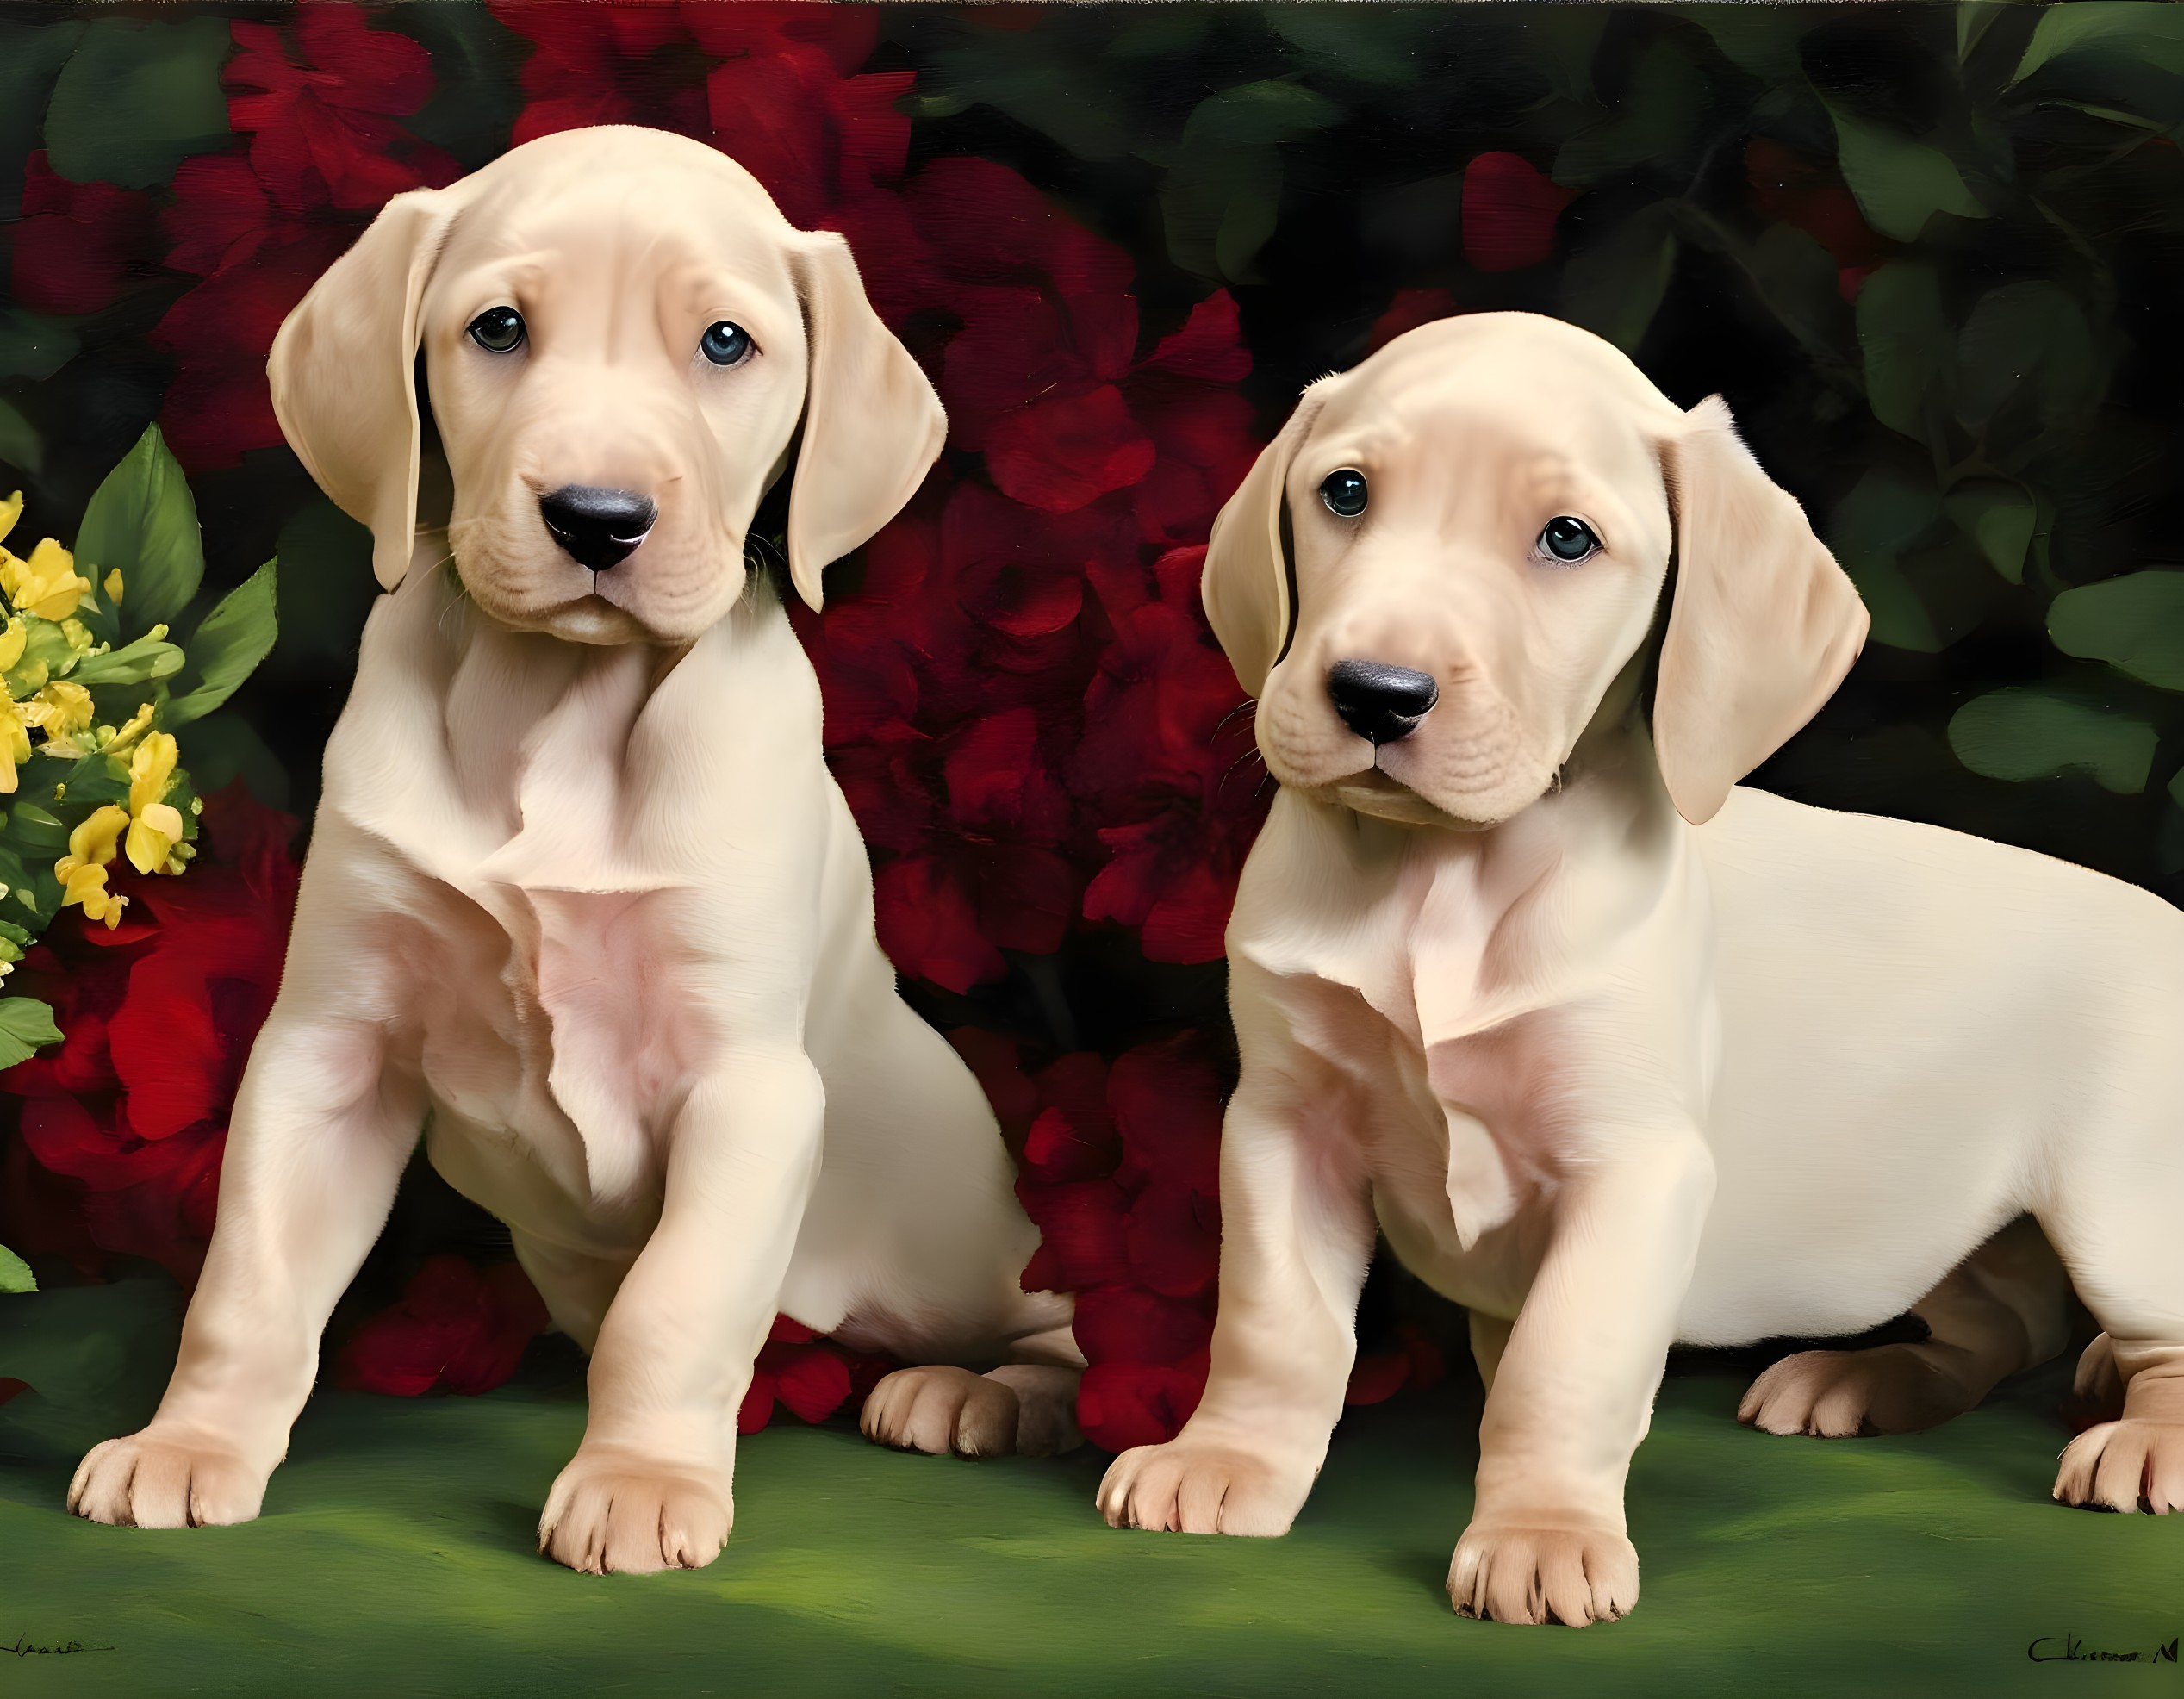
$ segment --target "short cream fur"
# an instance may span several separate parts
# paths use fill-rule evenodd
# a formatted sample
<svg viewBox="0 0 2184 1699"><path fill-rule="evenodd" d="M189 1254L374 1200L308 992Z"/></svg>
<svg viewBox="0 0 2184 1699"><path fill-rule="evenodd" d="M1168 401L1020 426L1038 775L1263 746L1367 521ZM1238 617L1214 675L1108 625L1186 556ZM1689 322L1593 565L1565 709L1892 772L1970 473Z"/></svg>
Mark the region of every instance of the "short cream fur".
<svg viewBox="0 0 2184 1699"><path fill-rule="evenodd" d="M842 238L792 228L751 177L707 146L664 133L607 127L532 141L449 189L398 196L283 326L270 370L284 432L331 497L371 528L383 596L367 623L354 689L333 738L282 987L243 1077L222 1173L216 1230L167 1394L146 1429L95 1448L75 1475L69 1505L90 1519L156 1527L251 1519L314 1378L321 1329L378 1231L428 1111L430 1159L457 1187L502 1217L557 1322L592 1353L587 1433L544 1508L541 1549L578 1570L635 1571L709 1563L731 1531L737 1411L776 1310L850 1342L938 1366L891 1375L865 1404L864 1430L885 1444L971 1454L1071 1445L1077 1365L1067 1298L1018 1289L1036 1235L1012 1196L1012 1169L982 1092L955 1052L901 1001L877 942L863 843L823 760L818 684L769 586L746 575L745 532L768 485L791 476L786 549L796 588L816 607L822 569L885 525L918 487L944 437L938 398L870 307ZM658 520L633 556L594 578L545 529L538 498L569 483L637 490L657 501ZM419 529L421 426L412 370L420 348L451 483ZM464 332L496 304L521 311L529 339L515 353L488 352ZM744 327L756 352L729 369L700 358L701 336L719 320Z"/></svg>
<svg viewBox="0 0 2184 1699"><path fill-rule="evenodd" d="M1760 1378L1740 1414L1774 1432L1920 1427L1974 1403L2000 1376L2063 1348L2069 1278L2103 1328L2079 1378L2114 1410L2063 1453L2055 1496L2070 1503L2184 1508L2184 918L2139 888L2023 851L1921 825L1809 808L1734 785L1822 704L1854 660L1867 625L1858 597L1796 507L1743 449L1719 400L1680 412L1606 342L1546 318L1485 313L1424 327L1311 389L1217 520L1204 577L1208 613L1257 710L1257 742L1281 788L1246 867L1227 940L1243 1072L1223 1128L1221 1297L1204 1399L1176 1441L1118 1458L1098 1492L1110 1522L1156 1529L1279 1534L1304 1503L1342 1406L1355 1304L1378 1227L1404 1264L1469 1310L1486 1397L1474 1511L1448 1575L1457 1609L1506 1621L1583 1624L1625 1614L1639 1593L1622 1491L1671 1345L1856 1333L1915 1305L1934 1333L1926 1344L1795 1356ZM1347 659L1429 674L1440 696L1410 735L1374 744L1337 716L1328 673ZM1571 564L1542 548L1543 528L1564 514L1586 522L1603 547ZM1344 519L1316 493L1342 469L1366 477L1365 511ZM1664 636L1651 640L1673 554L1677 571Z"/></svg>

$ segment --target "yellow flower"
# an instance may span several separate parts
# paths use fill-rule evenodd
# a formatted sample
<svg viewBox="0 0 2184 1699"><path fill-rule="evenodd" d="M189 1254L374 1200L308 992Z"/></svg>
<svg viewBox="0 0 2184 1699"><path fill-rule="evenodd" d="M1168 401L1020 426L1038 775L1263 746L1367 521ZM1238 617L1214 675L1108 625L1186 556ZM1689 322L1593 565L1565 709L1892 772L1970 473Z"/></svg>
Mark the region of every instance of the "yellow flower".
<svg viewBox="0 0 2184 1699"><path fill-rule="evenodd" d="M0 673L13 669L21 662L28 638L28 628L20 618L10 618L0 633Z"/></svg>
<svg viewBox="0 0 2184 1699"><path fill-rule="evenodd" d="M162 803L171 787L178 755L177 741L171 733L155 732L145 737L132 756L130 771L129 812L141 817L151 806Z"/></svg>
<svg viewBox="0 0 2184 1699"><path fill-rule="evenodd" d="M11 794L17 789L19 766L29 759L31 752L22 704L5 700L5 691L0 691L0 793Z"/></svg>
<svg viewBox="0 0 2184 1699"><path fill-rule="evenodd" d="M155 711L152 704L142 704L134 717L117 730L113 728L100 728L107 735L99 744L102 750L118 756L150 726Z"/></svg>
<svg viewBox="0 0 2184 1699"><path fill-rule="evenodd" d="M34 698L22 705L26 720L46 732L49 744L54 737L66 736L90 727L95 707L88 688L64 680L47 683ZM4 653L5 640L0 638L0 653Z"/></svg>
<svg viewBox="0 0 2184 1699"><path fill-rule="evenodd" d="M117 607L122 602L124 585L121 570L117 568L109 570L103 581L103 587L110 601Z"/></svg>
<svg viewBox="0 0 2184 1699"><path fill-rule="evenodd" d="M116 927L129 899L107 889L107 871L103 866L78 867L66 878L61 906L81 906L87 918L95 921L103 920L110 930Z"/></svg>
<svg viewBox="0 0 2184 1699"><path fill-rule="evenodd" d="M184 825L178 811L162 801L147 806L131 821L127 837L127 853L129 860L140 873L148 874L166 867L171 852L183 837Z"/></svg>
<svg viewBox="0 0 2184 1699"><path fill-rule="evenodd" d="M0 548L0 587L16 608L58 621L73 613L90 584L75 573L73 556L54 538L41 539L25 561Z"/></svg>
<svg viewBox="0 0 2184 1699"><path fill-rule="evenodd" d="M84 868L103 868L115 858L121 835L130 824L129 812L115 804L103 805L71 832L68 854L54 863L54 876L65 885Z"/></svg>
<svg viewBox="0 0 2184 1699"><path fill-rule="evenodd" d="M0 541L4 541L19 518L23 507L23 494L18 489L3 501L0 501Z"/></svg>

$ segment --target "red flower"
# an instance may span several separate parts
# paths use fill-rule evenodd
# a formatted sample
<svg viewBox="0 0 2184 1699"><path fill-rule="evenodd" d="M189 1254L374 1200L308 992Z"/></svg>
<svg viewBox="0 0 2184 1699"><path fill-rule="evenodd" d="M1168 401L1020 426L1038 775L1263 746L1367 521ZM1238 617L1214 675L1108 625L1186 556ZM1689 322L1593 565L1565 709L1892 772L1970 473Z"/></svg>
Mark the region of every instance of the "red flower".
<svg viewBox="0 0 2184 1699"><path fill-rule="evenodd" d="M418 111L433 86L428 54L419 43L395 30L371 28L363 10L345 5L300 8L283 26L236 22L230 27L239 51L223 72L232 128L251 135L251 167L277 206L290 215L324 206L374 211L395 192L451 182L459 169L448 156L414 140L393 120Z"/></svg>
<svg viewBox="0 0 2184 1699"><path fill-rule="evenodd" d="M221 1146L240 1068L277 988L298 870L288 847L296 823L255 804L236 786L208 800L203 824L208 850L184 877L123 880L133 901L128 922L114 932L64 919L51 929L22 969L22 989L53 1003L65 1042L9 1070L5 1088L22 1098L22 1145L47 1171L80 1183L84 1217L99 1249L158 1259L185 1281L193 1279L210 1235Z"/></svg>
<svg viewBox="0 0 2184 1699"><path fill-rule="evenodd" d="M1474 270L1493 272L1522 269L1541 264L1552 254L1556 221L1575 192L1558 185L1516 153L1496 152L1477 155L1465 169L1461 202L1461 231L1465 260Z"/></svg>
<svg viewBox="0 0 2184 1699"><path fill-rule="evenodd" d="M1784 222L1805 232L1826 250L1838 265L1838 292L1846 302L1854 302L1867 276L1887 255L1890 244L1867 225L1853 195L1826 162L1807 157L1766 137L1754 137L1747 145L1745 156L1745 174L1754 208L1765 217Z"/></svg>
<svg viewBox="0 0 2184 1699"><path fill-rule="evenodd" d="M548 1325L545 1307L518 1264L506 1261L482 1273L457 1254L431 1257L410 1280L399 1304L368 1319L346 1341L338 1356L334 1379L343 1388L410 1397L440 1388L457 1393L476 1394L500 1386L513 1373L527 1344Z"/></svg>
<svg viewBox="0 0 2184 1699"><path fill-rule="evenodd" d="M1462 311L1453 295L1446 289L1408 289L1397 290L1386 308L1371 327L1366 353L1376 352L1401 334Z"/></svg>
<svg viewBox="0 0 2184 1699"><path fill-rule="evenodd" d="M97 312L112 304L128 283L148 271L152 227L152 204L147 196L97 183L78 184L54 174L43 150L30 153L26 162L21 218L11 231L13 296L16 304L34 312L72 315Z"/></svg>
<svg viewBox="0 0 2184 1699"><path fill-rule="evenodd" d="M747 1435L768 1426L777 1403L805 1422L816 1424L849 1406L859 1407L880 1378L901 1365L885 1354L858 1353L818 1335L786 1316L778 1316L755 1363L753 1378L738 1412L737 1432Z"/></svg>

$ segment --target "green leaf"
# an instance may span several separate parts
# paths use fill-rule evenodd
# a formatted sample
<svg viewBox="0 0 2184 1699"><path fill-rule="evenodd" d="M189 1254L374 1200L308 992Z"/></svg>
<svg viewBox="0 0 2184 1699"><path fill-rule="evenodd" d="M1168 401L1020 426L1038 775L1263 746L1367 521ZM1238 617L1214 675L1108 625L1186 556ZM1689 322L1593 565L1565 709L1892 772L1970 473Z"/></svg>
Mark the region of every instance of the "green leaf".
<svg viewBox="0 0 2184 1699"><path fill-rule="evenodd" d="M1830 517L1826 541L1865 601L1871 622L1870 637L1876 643L1919 653L1936 653L1944 645L1943 635L1901 568L1901 560L1939 522L1943 507L1935 490L1890 468L1881 466L1870 469Z"/></svg>
<svg viewBox="0 0 2184 1699"><path fill-rule="evenodd" d="M1263 282L1255 269L1255 257L1275 227L1284 181L1279 145L1334 124L1341 113L1333 102L1294 83L1268 79L1228 89L1198 103L1186 121L1181 141L1159 191L1169 255L1182 268L1210 281L1242 284Z"/></svg>
<svg viewBox="0 0 2184 1699"><path fill-rule="evenodd" d="M215 606L188 641L184 650L192 674L199 681L185 694L171 698L162 718L170 730L209 713L224 704L271 649L277 633L276 603L277 562L269 561Z"/></svg>
<svg viewBox="0 0 2184 1699"><path fill-rule="evenodd" d="M2149 63L2163 71L2184 74L2184 14L2172 4L2130 3L2128 0L2076 0L2076 3L2044 8L2012 81L2019 84L2051 62L2070 55L2094 54Z"/></svg>
<svg viewBox="0 0 2184 1699"><path fill-rule="evenodd" d="M17 801L8 811L8 832L34 850L58 850L66 846L70 827L40 804Z"/></svg>
<svg viewBox="0 0 2184 1699"><path fill-rule="evenodd" d="M1994 570L2011 583L2022 583L2025 558L2034 531L2038 509L2032 498L2019 486L1999 479L1970 479L1951 487L1943 503L1951 521L1977 545Z"/></svg>
<svg viewBox="0 0 2184 1699"><path fill-rule="evenodd" d="M0 312L0 380L20 377L42 382L54 374L77 354L80 343L74 333L20 308Z"/></svg>
<svg viewBox="0 0 2184 1699"><path fill-rule="evenodd" d="M7 1068L28 1057L40 1047L61 1041L62 1035L53 1022L52 1007L40 1000L26 997L0 998L0 1068Z"/></svg>
<svg viewBox="0 0 2184 1699"><path fill-rule="evenodd" d="M90 656L79 662L69 676L73 681L92 688L120 684L140 684L175 675L185 661L182 650L171 643L146 635L109 653Z"/></svg>
<svg viewBox="0 0 2184 1699"><path fill-rule="evenodd" d="M102 636L144 632L155 624L171 622L197 593L203 570L202 540L195 503L183 473L153 424L93 494L75 544L78 570L102 588L107 573L118 568L123 575L124 594L120 609L109 616L103 607L84 622Z"/></svg>
<svg viewBox="0 0 2184 1699"><path fill-rule="evenodd" d="M1614 111L1578 128L1557 152L1552 172L1554 182L1568 186L1588 185L1603 177L1619 176L1641 166L1677 173L1687 170L1709 113L1711 90L1707 78L1678 47L1664 39L1642 50L1631 66L1622 98Z"/></svg>
<svg viewBox="0 0 2184 1699"><path fill-rule="evenodd" d="M1838 139L1839 163L1848 184L1873 228L1901 242L1916 241L1933 214L1944 212L1964 217L1985 217L1988 213L1964 183L1957 166L1944 152L1892 131L1868 123L1831 104Z"/></svg>
<svg viewBox="0 0 2184 1699"><path fill-rule="evenodd" d="M1333 74L1361 82L1399 85L1416 80L1421 72L1420 54L1424 40L1440 22L1431 10L1379 9L1360 13L1349 9L1279 4L1266 7L1261 14L1269 28L1293 51L1296 59L1315 75Z"/></svg>
<svg viewBox="0 0 2184 1699"><path fill-rule="evenodd" d="M277 672L339 682L353 669L363 627L380 594L372 569L372 540L370 531L320 496L307 503L283 525L277 538L278 639L271 664Z"/></svg>
<svg viewBox="0 0 2184 1699"><path fill-rule="evenodd" d="M271 807L286 808L289 802L290 780L286 768L246 718L231 708L211 714L190 725L181 750L191 780L200 793L211 794L239 778L254 800Z"/></svg>
<svg viewBox="0 0 2184 1699"><path fill-rule="evenodd" d="M1635 353L1660 306L1675 267L1677 245L1672 202L1658 202L1633 214L1607 236L1576 255L1565 264L1562 283L1562 313L1571 321L1603 337L1627 353Z"/></svg>
<svg viewBox="0 0 2184 1699"><path fill-rule="evenodd" d="M1951 368L1952 327L1943 308L1938 277L1932 267L1913 263L1894 263L1881 267L1867 278L1857 299L1857 327L1863 354L1869 404L1876 418L1887 426L1914 439L1927 439L1930 397L1945 399Z"/></svg>
<svg viewBox="0 0 2184 1699"><path fill-rule="evenodd" d="M45 140L53 170L78 182L99 180L140 190L165 185L184 158L223 146L229 138L227 108L219 76L232 44L226 19L209 16L164 23L110 16L92 21L56 82L47 116Z"/></svg>
<svg viewBox="0 0 2184 1699"><path fill-rule="evenodd" d="M34 1293L38 1290L35 1279L27 1262L3 1246L0 1246L0 1293L13 1294Z"/></svg>
<svg viewBox="0 0 2184 1699"><path fill-rule="evenodd" d="M2040 425L2064 427L2097 405L2106 389L2107 372L2082 309L2066 290L2044 280L2007 284L1982 296L1957 338L1957 417L1969 430L1982 431L2005 405L2022 391Z"/></svg>
<svg viewBox="0 0 2184 1699"><path fill-rule="evenodd" d="M1967 769L1985 776L2019 782L2081 772L2112 793L2134 794L2144 789L2158 740L2153 727L2097 705L2038 687L2011 687L1985 694L1963 706L1951 719L1948 732L1951 745Z"/></svg>
<svg viewBox="0 0 2184 1699"><path fill-rule="evenodd" d="M0 463L36 476L43 470L45 446L38 432L14 405L0 399Z"/></svg>
<svg viewBox="0 0 2184 1699"><path fill-rule="evenodd" d="M1731 3L1707 3L1689 8L1687 15L1699 22L1726 57L1741 70L1772 87L1801 82L1802 70L1797 40L1809 24L1799 9Z"/></svg>
<svg viewBox="0 0 2184 1699"><path fill-rule="evenodd" d="M2145 570L2061 593L2049 607L2048 629L2057 647L2066 655L2105 662L2130 676L2167 690L2184 691L2184 570Z"/></svg>
<svg viewBox="0 0 2184 1699"><path fill-rule="evenodd" d="M1850 310L1839 292L1838 268L1832 258L1815 239L1795 227L1783 222L1771 226L1749 249L1744 262L1758 291L1771 312L1808 347L1834 349Z"/></svg>

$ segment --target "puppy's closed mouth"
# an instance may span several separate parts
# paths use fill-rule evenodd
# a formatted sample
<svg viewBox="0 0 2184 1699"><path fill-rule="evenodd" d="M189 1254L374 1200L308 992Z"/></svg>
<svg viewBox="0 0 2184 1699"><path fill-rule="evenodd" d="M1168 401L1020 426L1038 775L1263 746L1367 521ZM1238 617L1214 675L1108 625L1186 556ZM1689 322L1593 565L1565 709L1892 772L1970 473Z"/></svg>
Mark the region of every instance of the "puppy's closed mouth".
<svg viewBox="0 0 2184 1699"><path fill-rule="evenodd" d="M1416 791L1376 765L1317 787L1323 796L1354 812L1401 824L1436 826L1446 829L1478 830L1479 825L1456 818L1420 795Z"/></svg>

